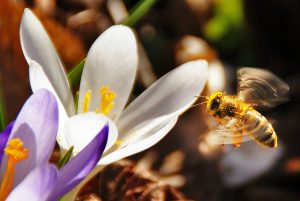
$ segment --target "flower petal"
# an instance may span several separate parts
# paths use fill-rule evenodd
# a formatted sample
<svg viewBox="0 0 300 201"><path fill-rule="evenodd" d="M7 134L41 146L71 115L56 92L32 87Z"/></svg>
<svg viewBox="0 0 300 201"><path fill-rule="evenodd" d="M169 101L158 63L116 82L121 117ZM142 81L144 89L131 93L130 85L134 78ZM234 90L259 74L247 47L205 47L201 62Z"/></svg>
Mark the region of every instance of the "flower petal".
<svg viewBox="0 0 300 201"><path fill-rule="evenodd" d="M42 89L31 95L28 99L21 110L14 124L9 140L13 138L20 138L24 145L28 150L28 158L20 163L16 166L15 173L14 186L20 182L32 169L40 164L43 164L49 161L50 156L55 144L56 135L58 126L58 111L56 99L48 90ZM7 162L7 157L5 154L3 157L3 164L1 167L1 175L3 175Z"/></svg>
<svg viewBox="0 0 300 201"><path fill-rule="evenodd" d="M89 174L93 169L99 160L104 150L107 140L108 136L109 128L108 124L106 124L90 143L76 156L60 169L59 173L59 177L54 189L51 194L49 200L56 200L65 194L73 188Z"/></svg>
<svg viewBox="0 0 300 201"><path fill-rule="evenodd" d="M9 195L6 201L22 201L26 200L35 201L48 201L49 194L51 193L51 189L53 189L58 178L58 172L55 166L53 165L48 164L44 164L37 167L32 171L29 174Z"/></svg>
<svg viewBox="0 0 300 201"><path fill-rule="evenodd" d="M272 148L262 150L262 148L254 142L250 141L251 142L243 143L239 149L235 149L227 152L224 155L221 159L222 173L222 178L223 182L227 187L232 188L243 185L248 182L257 178L272 168L281 157L283 154L284 150L282 146L280 146L276 149L270 149Z"/></svg>
<svg viewBox="0 0 300 201"><path fill-rule="evenodd" d="M148 136L152 135L159 130L168 124L176 115L166 115L168 116L164 116L154 119L152 119L148 121L146 121L135 127L125 134L123 139L120 138L118 139L119 143L119 148L122 148L128 146L128 144L132 144L138 141L140 141L144 139L150 137Z"/></svg>
<svg viewBox="0 0 300 201"><path fill-rule="evenodd" d="M64 134L65 123L68 118L68 115L65 109L52 85L48 79L42 68L37 62L33 61L32 60L29 64L29 75L31 87L33 92L35 92L40 89L46 89L50 91L56 98L58 104L59 114L59 122L58 127L59 125L57 136L57 140L61 148L62 147L68 147ZM62 154L64 154L64 149L62 149Z"/></svg>
<svg viewBox="0 0 300 201"><path fill-rule="evenodd" d="M5 148L10 134L13 126L14 125L14 121L10 123L0 135L0 165L1 167L1 163L4 152L4 148Z"/></svg>
<svg viewBox="0 0 300 201"><path fill-rule="evenodd" d="M115 104L109 115L113 120L117 118L123 109L131 92L135 78L138 63L137 44L135 36L132 30L126 26L116 25L110 28L100 35L100 36L94 43L89 51L86 62L84 67L80 86L79 103L78 111L82 113L83 98L88 90L92 90L92 97L90 105L90 111L95 111L100 105L100 96L99 92L101 87L107 86L118 95L115 100Z"/></svg>
<svg viewBox="0 0 300 201"><path fill-rule="evenodd" d="M67 150L72 146L74 146L74 152L75 154L79 152L90 143L103 127L107 122L109 126L109 131L107 144L104 150L107 150L114 144L118 137L118 131L114 123L110 119L103 115L92 112L87 112L89 113L84 113L79 115L75 115L67 120L65 130L65 134L68 146L69 147L62 147Z"/></svg>
<svg viewBox="0 0 300 201"><path fill-rule="evenodd" d="M146 130L148 132L143 134L144 137L143 139L135 140L128 144L124 147L116 150L101 158L101 159L98 164L99 165L107 165L121 159L137 153L145 150L151 147L161 140L161 139L165 137L168 132L173 128L177 121L178 117L179 116L174 116L170 117L169 115L168 122L166 119L164 124L160 124L150 130ZM136 133L138 134L142 134L143 133Z"/></svg>
<svg viewBox="0 0 300 201"><path fill-rule="evenodd" d="M158 142L172 129L176 122L178 118L173 116L169 116L167 117L162 117L157 120L155 125L151 124L152 127L147 128L142 125L131 131L135 134L133 138L125 139L122 142L119 146L115 146L108 150L108 154L102 156L101 160L99 161L97 165L85 179L64 197L64 199L69 200L74 200L76 196L80 190L84 185L107 165L111 163L126 157L142 151L152 146Z"/></svg>
<svg viewBox="0 0 300 201"><path fill-rule="evenodd" d="M22 19L20 29L20 34L21 44L23 52L28 64L33 60L40 64L59 97L66 109L69 115L73 115L75 112L73 99L63 66L51 41L48 35L40 22L36 17L29 9L25 9ZM35 86L32 88L36 88Z"/></svg>
<svg viewBox="0 0 300 201"><path fill-rule="evenodd" d="M149 120L174 113L178 115L187 109L195 100L195 96L199 95L204 87L208 74L207 63L203 60L199 60L186 63L168 73L152 85L129 105L122 113L117 123L120 135L122 137L130 130L143 122L147 121L151 123Z"/></svg>

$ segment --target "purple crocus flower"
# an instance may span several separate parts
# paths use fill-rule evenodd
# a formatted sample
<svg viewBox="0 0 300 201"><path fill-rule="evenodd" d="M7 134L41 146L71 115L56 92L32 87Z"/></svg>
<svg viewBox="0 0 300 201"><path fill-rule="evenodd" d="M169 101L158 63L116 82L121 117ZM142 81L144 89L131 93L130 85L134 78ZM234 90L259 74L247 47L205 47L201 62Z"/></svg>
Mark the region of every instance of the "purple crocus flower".
<svg viewBox="0 0 300 201"><path fill-rule="evenodd" d="M0 166L1 164L2 158L4 153L4 149L7 143L9 135L11 132L14 122L11 122L0 135Z"/></svg>
<svg viewBox="0 0 300 201"><path fill-rule="evenodd" d="M54 201L60 198L74 187L85 178L98 162L104 150L107 141L108 133L108 125L104 126L90 143L80 152L64 166L59 170L53 165L48 163L52 151L55 144L58 125L58 108L56 98L48 90L42 89L37 91L27 100L14 123L11 123L0 135L0 184L3 183L4 189L2 189L8 197L1 195L1 186L0 189L0 201L4 200L11 201L27 200L34 201ZM6 180L10 157L7 153L7 148L14 139L18 139L25 148L21 148L27 154L13 169L13 179ZM12 182L9 190L5 189L11 181ZM6 154L3 154L6 146ZM17 148L19 144L14 144Z"/></svg>

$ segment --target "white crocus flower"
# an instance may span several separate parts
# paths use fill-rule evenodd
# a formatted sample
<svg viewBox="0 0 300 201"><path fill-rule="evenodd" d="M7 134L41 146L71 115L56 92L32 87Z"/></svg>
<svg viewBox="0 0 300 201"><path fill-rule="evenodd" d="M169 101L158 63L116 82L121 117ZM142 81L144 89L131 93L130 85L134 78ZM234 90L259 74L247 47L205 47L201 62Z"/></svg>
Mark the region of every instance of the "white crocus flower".
<svg viewBox="0 0 300 201"><path fill-rule="evenodd" d="M127 102L134 83L138 62L137 44L135 36L130 28L120 25L113 26L105 31L94 43L88 53L81 79L78 103L78 110L75 110L72 94L61 62L52 43L42 25L29 9L25 9L20 28L21 45L30 70L30 82L33 92L41 88L46 88L54 93L60 102L59 106L60 118L58 143L63 152L74 146L75 153L79 151L89 143L103 126L104 122L109 122L109 140L102 158L93 172L98 172L103 166L151 147L163 138L174 126L180 114L190 107L204 87L208 74L207 63L202 60L186 63L167 74L153 84L125 108Z"/></svg>

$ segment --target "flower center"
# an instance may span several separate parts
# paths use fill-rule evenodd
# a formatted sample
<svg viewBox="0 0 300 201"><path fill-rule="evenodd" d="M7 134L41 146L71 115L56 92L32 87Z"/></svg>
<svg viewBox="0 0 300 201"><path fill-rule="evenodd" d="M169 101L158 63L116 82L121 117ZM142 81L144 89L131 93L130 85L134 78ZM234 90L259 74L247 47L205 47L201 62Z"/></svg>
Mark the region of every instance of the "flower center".
<svg viewBox="0 0 300 201"><path fill-rule="evenodd" d="M113 100L116 98L116 93L112 91L107 87L101 87L100 89L101 101L100 108L95 110L98 114L99 112L105 115L108 115L115 104ZM90 90L88 90L85 95L84 97L82 111L84 112L88 112L89 110L90 103L91 99L91 95L92 91Z"/></svg>
<svg viewBox="0 0 300 201"><path fill-rule="evenodd" d="M18 138L13 138L15 139L11 139L8 143L8 145L4 150L5 153L8 157L7 165L0 188L0 201L4 201L10 193L13 182L14 176L15 165L19 162L27 158L28 156L28 149L24 148L23 146L23 142Z"/></svg>

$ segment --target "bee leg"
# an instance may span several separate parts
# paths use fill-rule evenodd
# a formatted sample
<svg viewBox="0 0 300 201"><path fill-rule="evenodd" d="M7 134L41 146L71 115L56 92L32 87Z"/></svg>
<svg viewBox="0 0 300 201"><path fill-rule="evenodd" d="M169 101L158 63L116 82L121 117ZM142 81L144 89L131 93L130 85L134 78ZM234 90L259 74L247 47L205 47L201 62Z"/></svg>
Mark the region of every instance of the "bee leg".
<svg viewBox="0 0 300 201"><path fill-rule="evenodd" d="M236 149L240 147L242 142L237 143L236 141L234 144L233 142L233 147Z"/></svg>
<svg viewBox="0 0 300 201"><path fill-rule="evenodd" d="M236 132L236 135L233 135L234 139L232 141L233 147L236 149L240 147L243 141L243 138L242 131L240 130Z"/></svg>

